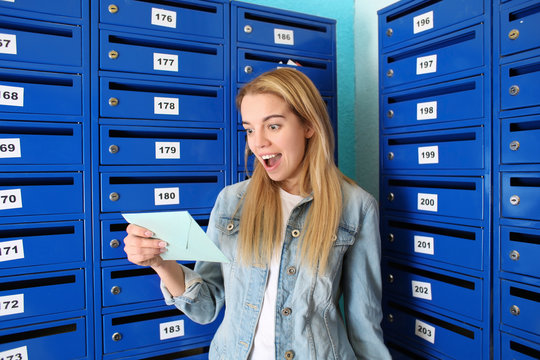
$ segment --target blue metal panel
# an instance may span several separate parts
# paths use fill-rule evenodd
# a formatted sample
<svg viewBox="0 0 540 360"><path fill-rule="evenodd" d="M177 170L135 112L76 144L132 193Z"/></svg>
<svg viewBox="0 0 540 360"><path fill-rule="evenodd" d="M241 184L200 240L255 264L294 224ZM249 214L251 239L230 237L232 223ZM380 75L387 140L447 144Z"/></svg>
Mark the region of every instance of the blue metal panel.
<svg viewBox="0 0 540 360"><path fill-rule="evenodd" d="M501 109L505 110L535 106L540 105L540 98L538 95L540 92L540 57L533 58L503 65L500 68L500 97Z"/></svg>
<svg viewBox="0 0 540 360"><path fill-rule="evenodd" d="M501 270L536 277L540 277L540 264L538 260L540 257L540 230L536 229L502 226L500 230L500 254Z"/></svg>
<svg viewBox="0 0 540 360"><path fill-rule="evenodd" d="M52 14L56 15L74 17L81 17L81 1L65 0L46 0L48 1L39 0L11 1L0 1L0 8L20 10L37 12L38 13ZM39 17L39 14L33 15Z"/></svg>
<svg viewBox="0 0 540 360"><path fill-rule="evenodd" d="M501 132L501 163L508 164L540 163L540 143L538 140L540 137L540 116L524 116L516 118L504 118L500 120Z"/></svg>
<svg viewBox="0 0 540 360"><path fill-rule="evenodd" d="M540 335L540 321L537 321L540 310L540 288L521 283L514 282L505 280L501 280L501 320L504 324L527 331L537 336Z"/></svg>
<svg viewBox="0 0 540 360"><path fill-rule="evenodd" d="M113 306L155 300L162 300L163 296L160 290L160 280L157 274L150 268L143 268L132 265L119 267L108 267L102 270L102 292L103 306Z"/></svg>
<svg viewBox="0 0 540 360"><path fill-rule="evenodd" d="M254 154L248 149L246 142L246 131L238 131L237 135L238 139L237 143L238 145L237 156L237 160L239 168L245 169L245 155L247 151L249 154L248 158L249 170L253 172L254 166L254 161L257 161Z"/></svg>
<svg viewBox="0 0 540 360"><path fill-rule="evenodd" d="M520 218L525 219L540 220L540 173L501 173L501 194L500 203L502 216L509 218Z"/></svg>
<svg viewBox="0 0 540 360"><path fill-rule="evenodd" d="M505 333L501 332L501 337L502 339L501 344L502 350L501 348L502 359L529 360L534 360L540 358L540 343L530 341Z"/></svg>
<svg viewBox="0 0 540 360"><path fill-rule="evenodd" d="M540 42L538 38L538 25L540 21L540 4L535 0L531 1L508 5L500 11L500 54L504 56L540 47Z"/></svg>
<svg viewBox="0 0 540 360"><path fill-rule="evenodd" d="M100 68L105 70L138 73L206 79L224 80L224 52L223 45L197 42L180 41L176 39L151 37L142 35L116 32L101 30L100 35Z"/></svg>

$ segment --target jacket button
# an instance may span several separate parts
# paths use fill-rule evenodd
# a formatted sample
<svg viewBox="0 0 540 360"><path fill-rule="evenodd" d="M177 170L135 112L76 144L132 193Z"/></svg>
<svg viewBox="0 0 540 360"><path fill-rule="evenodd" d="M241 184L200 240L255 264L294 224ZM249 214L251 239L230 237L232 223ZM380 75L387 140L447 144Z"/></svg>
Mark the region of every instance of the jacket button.
<svg viewBox="0 0 540 360"><path fill-rule="evenodd" d="M287 307L287 308L282 309L282 315L287 316L291 315L292 311L291 309Z"/></svg>
<svg viewBox="0 0 540 360"><path fill-rule="evenodd" d="M287 351L286 351L284 355L285 359L289 360L293 359L295 355L293 351L291 350Z"/></svg>
<svg viewBox="0 0 540 360"><path fill-rule="evenodd" d="M300 231L296 229L292 231L292 235L295 239L296 238L300 236Z"/></svg>
<svg viewBox="0 0 540 360"><path fill-rule="evenodd" d="M227 226L227 230L230 231L232 231L234 227L234 224L233 223L229 223Z"/></svg>
<svg viewBox="0 0 540 360"><path fill-rule="evenodd" d="M293 266L289 266L286 271L287 271L287 274L290 275L295 275L296 271L296 268Z"/></svg>

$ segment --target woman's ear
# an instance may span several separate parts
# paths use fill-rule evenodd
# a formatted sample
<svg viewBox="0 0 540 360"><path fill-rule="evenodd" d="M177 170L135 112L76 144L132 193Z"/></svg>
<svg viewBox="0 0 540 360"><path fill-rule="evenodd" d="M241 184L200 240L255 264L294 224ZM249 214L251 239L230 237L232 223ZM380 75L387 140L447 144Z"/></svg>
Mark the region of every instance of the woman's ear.
<svg viewBox="0 0 540 360"><path fill-rule="evenodd" d="M314 134L314 131L312 127L310 127L306 126L305 129L305 135L306 139L307 139L311 138Z"/></svg>

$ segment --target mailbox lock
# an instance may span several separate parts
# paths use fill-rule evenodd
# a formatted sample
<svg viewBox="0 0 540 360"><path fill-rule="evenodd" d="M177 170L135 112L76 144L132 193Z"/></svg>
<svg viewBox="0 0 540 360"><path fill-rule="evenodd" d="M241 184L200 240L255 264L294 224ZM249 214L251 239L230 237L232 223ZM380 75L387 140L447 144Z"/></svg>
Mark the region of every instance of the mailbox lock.
<svg viewBox="0 0 540 360"><path fill-rule="evenodd" d="M246 74L250 74L254 71L253 70L252 66L248 65L244 67L244 71Z"/></svg>
<svg viewBox="0 0 540 360"><path fill-rule="evenodd" d="M387 117L389 118L393 118L394 114L394 111L392 110L388 110L387 113Z"/></svg>
<svg viewBox="0 0 540 360"><path fill-rule="evenodd" d="M113 295L117 295L121 293L121 288L118 286L114 286L111 288L111 292Z"/></svg>
<svg viewBox="0 0 540 360"><path fill-rule="evenodd" d="M392 322L390 323L394 322L395 319L393 314L388 314L387 318L389 322Z"/></svg>
<svg viewBox="0 0 540 360"><path fill-rule="evenodd" d="M119 101L117 98L113 97L109 98L109 102L108 100L110 106L114 106L113 107L118 105Z"/></svg>
<svg viewBox="0 0 540 360"><path fill-rule="evenodd" d="M517 206L520 202L520 197L517 195L512 195L510 198L510 203L515 206Z"/></svg>
<svg viewBox="0 0 540 360"><path fill-rule="evenodd" d="M519 260L520 256L519 252L515 250L514 250L510 252L510 256L509 254L511 260L515 261Z"/></svg>
<svg viewBox="0 0 540 360"><path fill-rule="evenodd" d="M393 69L389 69L386 73L387 77L391 77L395 74L394 73Z"/></svg>
<svg viewBox="0 0 540 360"><path fill-rule="evenodd" d="M110 192L109 199L112 201L117 201L119 198L120 197L118 193L116 192L112 192L111 194Z"/></svg>
<svg viewBox="0 0 540 360"><path fill-rule="evenodd" d="M122 334L117 332L113 334L112 337L113 341L120 341L122 338Z"/></svg>
<svg viewBox="0 0 540 360"><path fill-rule="evenodd" d="M512 151L517 151L519 149L520 145L519 141L515 140L511 142L509 146Z"/></svg>
<svg viewBox="0 0 540 360"><path fill-rule="evenodd" d="M250 25L245 25L244 28L244 32L249 34L250 33L252 32L252 26Z"/></svg>
<svg viewBox="0 0 540 360"><path fill-rule="evenodd" d="M395 197L393 193L389 193L387 197L387 198L389 201L393 201Z"/></svg>
<svg viewBox="0 0 540 360"><path fill-rule="evenodd" d="M118 239L114 239L110 241L110 247L113 248L118 248L120 245L120 241Z"/></svg>
<svg viewBox="0 0 540 360"><path fill-rule="evenodd" d="M388 279L387 279L389 283L393 283L394 281L394 276L391 274L389 274L388 277Z"/></svg>
<svg viewBox="0 0 540 360"><path fill-rule="evenodd" d="M508 34L509 39L514 40L518 38L519 36L519 30L515 29L512 29Z"/></svg>
<svg viewBox="0 0 540 360"><path fill-rule="evenodd" d="M392 28L388 28L386 31L386 35L389 37L391 37L393 34L393 30Z"/></svg>
<svg viewBox="0 0 540 360"><path fill-rule="evenodd" d="M119 9L117 5L113 4L110 4L108 7L108 11L113 14L118 12Z"/></svg>
<svg viewBox="0 0 540 360"><path fill-rule="evenodd" d="M108 55L110 59L114 59L113 60L118 58L119 54L117 51L113 50L109 51Z"/></svg>
<svg viewBox="0 0 540 360"><path fill-rule="evenodd" d="M389 232L388 237L389 242L394 242L395 238L394 234L390 233Z"/></svg>
<svg viewBox="0 0 540 360"><path fill-rule="evenodd" d="M509 88L509 92L511 96L517 96L515 95L519 94L520 89L518 85L513 85Z"/></svg>
<svg viewBox="0 0 540 360"><path fill-rule="evenodd" d="M119 147L118 146L113 144L109 146L109 151L111 154L115 154L119 151Z"/></svg>
<svg viewBox="0 0 540 360"><path fill-rule="evenodd" d="M393 160L394 158L394 154L393 152L389 152L387 156L389 160Z"/></svg>
<svg viewBox="0 0 540 360"><path fill-rule="evenodd" d="M518 316L520 314L520 310L518 306L514 305L512 305L510 309L510 313L515 316Z"/></svg>

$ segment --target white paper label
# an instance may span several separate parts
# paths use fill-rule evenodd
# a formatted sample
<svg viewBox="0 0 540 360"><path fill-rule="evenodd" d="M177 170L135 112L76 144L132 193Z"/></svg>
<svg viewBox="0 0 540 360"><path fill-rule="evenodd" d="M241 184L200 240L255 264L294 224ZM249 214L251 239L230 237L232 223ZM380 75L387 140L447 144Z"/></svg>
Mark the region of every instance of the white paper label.
<svg viewBox="0 0 540 360"><path fill-rule="evenodd" d="M435 340L435 328L417 319L415 321L415 335L434 344Z"/></svg>
<svg viewBox="0 0 540 360"><path fill-rule="evenodd" d="M413 297L420 298L428 300L432 300L431 289L431 283L427 282L415 281L414 280L411 282L412 286L412 295Z"/></svg>
<svg viewBox="0 0 540 360"><path fill-rule="evenodd" d="M14 3L16 1L14 0L0 0L1 1L10 2Z"/></svg>
<svg viewBox="0 0 540 360"><path fill-rule="evenodd" d="M15 314L24 313L24 294L13 294L15 295L1 296L0 299L0 316L12 315Z"/></svg>
<svg viewBox="0 0 540 360"><path fill-rule="evenodd" d="M428 146L424 147L419 147L418 150L418 164L438 164L439 162L439 150L438 146Z"/></svg>
<svg viewBox="0 0 540 360"><path fill-rule="evenodd" d="M12 349L0 352L0 359L5 360L28 360L27 347L28 346L23 346L21 347Z"/></svg>
<svg viewBox="0 0 540 360"><path fill-rule="evenodd" d="M432 255L434 255L434 239L433 237L429 237L417 235L415 235L414 238L414 252Z"/></svg>
<svg viewBox="0 0 540 360"><path fill-rule="evenodd" d="M24 259L23 239L18 239L16 240L12 240L8 241L0 242L0 262L8 261L13 260L20 259Z"/></svg>
<svg viewBox="0 0 540 360"><path fill-rule="evenodd" d="M0 85L0 105L15 106L24 107L24 87L18 87L6 86Z"/></svg>
<svg viewBox="0 0 540 360"><path fill-rule="evenodd" d="M153 70L161 70L165 71L178 72L178 55L173 54L153 53Z"/></svg>
<svg viewBox="0 0 540 360"><path fill-rule="evenodd" d="M12 34L10 34L0 33L0 53L7 54L12 54L16 55L17 53L17 42L16 35Z"/></svg>
<svg viewBox="0 0 540 360"><path fill-rule="evenodd" d="M21 153L20 140L19 138L13 138L9 139L0 139L0 158L19 158L21 157Z"/></svg>
<svg viewBox="0 0 540 360"><path fill-rule="evenodd" d="M433 28L434 24L433 17L433 11L429 11L429 12L416 16L413 19L413 33L416 34Z"/></svg>
<svg viewBox="0 0 540 360"><path fill-rule="evenodd" d="M422 210L436 212L438 211L438 195L436 194L418 193L417 202L417 208L418 210Z"/></svg>
<svg viewBox="0 0 540 360"><path fill-rule="evenodd" d="M178 186L173 188L154 188L155 205L170 205L179 204L179 190Z"/></svg>
<svg viewBox="0 0 540 360"><path fill-rule="evenodd" d="M274 31L274 42L275 44L294 45L294 31L292 30L279 29L275 28Z"/></svg>
<svg viewBox="0 0 540 360"><path fill-rule="evenodd" d="M7 190L0 190L0 210L22 208L22 202L21 189L11 189Z"/></svg>
<svg viewBox="0 0 540 360"><path fill-rule="evenodd" d="M172 28L176 28L177 17L177 13L175 11L171 11L163 9L156 8L152 8L152 15L151 24L154 25L167 27Z"/></svg>
<svg viewBox="0 0 540 360"><path fill-rule="evenodd" d="M429 102L419 103L417 105L417 120L421 120L436 119L437 117L437 101L431 101L433 102Z"/></svg>
<svg viewBox="0 0 540 360"><path fill-rule="evenodd" d="M176 98L154 97L154 114L175 115L179 115L179 100L180 99Z"/></svg>
<svg viewBox="0 0 540 360"><path fill-rule="evenodd" d="M156 159L180 159L180 142L155 142L155 155Z"/></svg>
<svg viewBox="0 0 540 360"><path fill-rule="evenodd" d="M433 73L437 71L437 55L435 54L431 55L417 58L416 67L416 73L417 75L422 74Z"/></svg>
<svg viewBox="0 0 540 360"><path fill-rule="evenodd" d="M184 320L176 320L178 321L173 321L159 324L160 332L160 340L162 340L184 336L185 332L184 327Z"/></svg>

